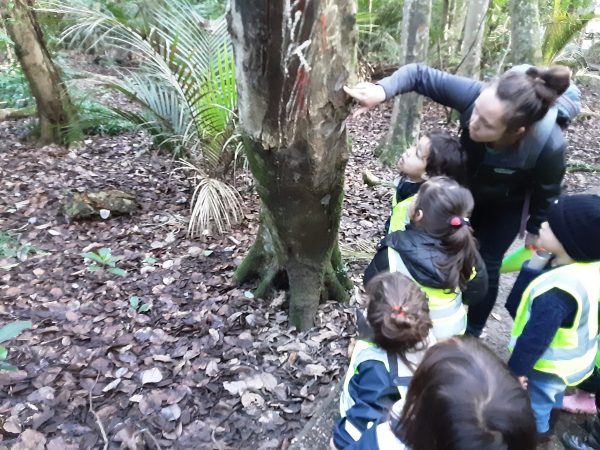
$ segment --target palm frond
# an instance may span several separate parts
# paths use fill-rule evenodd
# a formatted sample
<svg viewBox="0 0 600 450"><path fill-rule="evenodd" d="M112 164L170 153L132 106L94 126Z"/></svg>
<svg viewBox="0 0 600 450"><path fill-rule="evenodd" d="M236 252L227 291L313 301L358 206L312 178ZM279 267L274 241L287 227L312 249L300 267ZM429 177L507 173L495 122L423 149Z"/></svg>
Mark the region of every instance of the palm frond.
<svg viewBox="0 0 600 450"><path fill-rule="evenodd" d="M343 258L347 260L351 260L355 261L360 260L367 261L372 259L376 252L376 243L366 240L357 240L351 244L340 242L339 247Z"/></svg>
<svg viewBox="0 0 600 450"><path fill-rule="evenodd" d="M554 16L552 22L548 23L545 28L542 46L542 55L544 64L549 65L557 60L557 57L565 48L585 27L589 21L597 16L593 13L589 13L581 15L569 13L569 12L555 10Z"/></svg>
<svg viewBox="0 0 600 450"><path fill-rule="evenodd" d="M192 237L198 236L213 226L221 233L242 219L242 204L240 195L235 189L218 179L208 177L200 167L188 161L181 161L180 170L191 172L195 187L190 204L191 213L188 228L188 234Z"/></svg>

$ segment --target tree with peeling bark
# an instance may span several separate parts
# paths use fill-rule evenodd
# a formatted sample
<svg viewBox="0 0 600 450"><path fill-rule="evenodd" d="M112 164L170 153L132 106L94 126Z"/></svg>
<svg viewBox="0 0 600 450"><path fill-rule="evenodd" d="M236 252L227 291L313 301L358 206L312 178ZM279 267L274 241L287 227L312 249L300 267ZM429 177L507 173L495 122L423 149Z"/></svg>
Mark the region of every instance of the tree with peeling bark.
<svg viewBox="0 0 600 450"><path fill-rule="evenodd" d="M391 120L391 126L383 142L377 149L377 155L382 162L387 165L394 165L402 153L416 141L420 126L420 117L423 101L421 96L416 93L406 93L395 99ZM432 4L431 0L404 0L403 11L399 66L419 62L426 63L429 45L429 30L431 18L431 10Z"/></svg>
<svg viewBox="0 0 600 450"><path fill-rule="evenodd" d="M355 41L355 8L353 0L303 0L274 2L263 0L232 0L230 4L229 23L235 55L239 115L246 153L262 204L259 230L255 242L236 273L237 282L243 282L257 276L261 280L254 295L262 297L280 280L286 279L289 286L290 322L302 331L313 326L319 302L324 298L346 300L350 284L343 269L338 244L338 233L343 197L344 171L348 158L348 142L345 120L349 112L349 103L342 89L354 67Z"/></svg>
<svg viewBox="0 0 600 450"><path fill-rule="evenodd" d="M36 101L40 132L40 143L45 144L53 143L66 144L71 140L72 134L75 130L74 121L75 109L46 46L43 33L37 19L32 0L0 0L0 14L4 20L6 29L15 46L15 52L29 84L30 90Z"/></svg>

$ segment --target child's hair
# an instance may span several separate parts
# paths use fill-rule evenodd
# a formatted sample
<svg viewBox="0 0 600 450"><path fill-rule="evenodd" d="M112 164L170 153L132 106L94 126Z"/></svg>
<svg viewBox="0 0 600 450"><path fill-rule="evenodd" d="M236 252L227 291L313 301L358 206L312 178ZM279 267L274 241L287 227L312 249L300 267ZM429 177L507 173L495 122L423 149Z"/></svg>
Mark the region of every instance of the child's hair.
<svg viewBox="0 0 600 450"><path fill-rule="evenodd" d="M474 201L471 192L448 177L434 177L422 184L415 200L415 211L422 210L423 218L415 226L441 241L445 257L434 262L439 271L448 274L448 284L447 289L452 290L459 288L463 291L472 275L477 253L477 244L468 221L474 205Z"/></svg>
<svg viewBox="0 0 600 450"><path fill-rule="evenodd" d="M430 141L430 148L425 170L428 177L441 176L447 176L455 180L461 184L465 184L466 178L466 164L467 162L466 153L457 138L444 131L432 131L424 134Z"/></svg>
<svg viewBox="0 0 600 450"><path fill-rule="evenodd" d="M553 66L546 70L535 67L529 68L525 73L514 71L509 71L503 74L496 83L496 94L499 99L505 101L509 106L506 116L506 123L508 131L514 131L521 127L527 128L544 117L550 107L565 91L569 87L570 79L570 69L565 66Z"/></svg>
<svg viewBox="0 0 600 450"><path fill-rule="evenodd" d="M414 374L406 398L406 402L396 423L392 420L393 433L411 450L534 450L536 446L536 430L534 418L527 393L509 372L505 364L484 345L472 338L453 337L430 347Z"/></svg>
<svg viewBox="0 0 600 450"><path fill-rule="evenodd" d="M387 351L398 354L405 364L411 366L405 355L406 353L424 348L425 342L432 327L426 295L421 290L409 277L397 272L385 272L376 276L367 284L366 289L369 299L367 311L367 319L374 333L373 341L378 346Z"/></svg>

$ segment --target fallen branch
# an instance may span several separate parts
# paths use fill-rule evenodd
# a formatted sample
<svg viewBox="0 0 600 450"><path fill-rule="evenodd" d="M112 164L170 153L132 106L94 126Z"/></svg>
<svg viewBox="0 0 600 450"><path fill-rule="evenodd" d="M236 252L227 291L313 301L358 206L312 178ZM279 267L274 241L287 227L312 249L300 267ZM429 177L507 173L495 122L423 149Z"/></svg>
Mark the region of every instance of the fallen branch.
<svg viewBox="0 0 600 450"><path fill-rule="evenodd" d="M35 107L26 107L22 108L14 108L0 109L0 122L8 120L14 120L31 117L35 115L37 111Z"/></svg>
<svg viewBox="0 0 600 450"><path fill-rule="evenodd" d="M103 450L107 450L109 445L108 437L101 421L94 408L93 407L92 392L98 380L98 376L94 384L89 391L89 408L90 412L94 415L96 422L100 430L102 437L104 441L104 445Z"/></svg>

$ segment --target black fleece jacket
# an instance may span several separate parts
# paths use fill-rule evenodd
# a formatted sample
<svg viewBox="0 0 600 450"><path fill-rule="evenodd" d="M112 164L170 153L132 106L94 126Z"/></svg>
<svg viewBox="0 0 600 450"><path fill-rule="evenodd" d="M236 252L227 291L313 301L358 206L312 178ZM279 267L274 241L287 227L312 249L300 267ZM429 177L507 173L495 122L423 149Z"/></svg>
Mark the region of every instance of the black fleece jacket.
<svg viewBox="0 0 600 450"><path fill-rule="evenodd" d="M468 156L468 183L475 199L476 208L492 204L496 208L521 207L528 192L532 193L527 226L528 231L537 234L541 224L545 219L547 208L560 193L560 186L565 170L565 154L566 145L560 128L556 123L542 149L532 149L527 147L528 140L524 138L511 149L498 153L491 152L484 143L474 142L469 136L468 125L473 105L485 85L479 81L446 73L421 64L409 64L402 67L390 76L378 82L383 88L388 99L403 93L414 91L426 96L443 105L453 108L461 113L461 143ZM539 152L538 156L532 160L528 156Z"/></svg>
<svg viewBox="0 0 600 450"><path fill-rule="evenodd" d="M432 288L455 289L455 286L451 286L447 279L447 274L440 271L434 262L443 256L443 249L440 241L421 231L413 228L409 223L405 231L397 231L389 234L382 240L375 256L365 271L363 281L365 285L377 274L389 271L388 247L398 252L411 275L419 284ZM468 282L467 287L463 294L463 303L467 305L475 304L484 298L487 292L488 282L487 272L482 259L478 253L475 263L476 276Z"/></svg>

